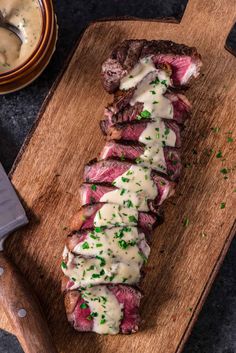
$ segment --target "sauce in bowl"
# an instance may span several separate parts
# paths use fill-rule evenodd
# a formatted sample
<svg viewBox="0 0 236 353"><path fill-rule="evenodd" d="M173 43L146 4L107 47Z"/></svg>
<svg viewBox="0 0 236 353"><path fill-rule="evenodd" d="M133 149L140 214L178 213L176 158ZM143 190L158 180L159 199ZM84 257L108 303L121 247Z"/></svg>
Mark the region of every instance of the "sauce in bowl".
<svg viewBox="0 0 236 353"><path fill-rule="evenodd" d="M0 0L0 10L6 22L11 24L18 28L22 32L23 42L18 38L16 34L5 28L0 27L0 74L13 70L24 63L34 52L41 38L43 22L41 8L38 0Z"/></svg>

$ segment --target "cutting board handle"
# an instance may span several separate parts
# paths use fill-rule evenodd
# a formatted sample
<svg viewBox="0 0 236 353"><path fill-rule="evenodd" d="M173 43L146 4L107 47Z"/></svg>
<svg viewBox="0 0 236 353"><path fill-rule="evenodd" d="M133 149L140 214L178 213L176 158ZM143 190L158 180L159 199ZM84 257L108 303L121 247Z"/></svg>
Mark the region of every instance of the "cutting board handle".
<svg viewBox="0 0 236 353"><path fill-rule="evenodd" d="M43 316L37 300L29 286L19 271L1 250L0 253L0 302L3 306L7 316L18 339L25 353L58 353L52 342L52 340L46 321Z"/></svg>

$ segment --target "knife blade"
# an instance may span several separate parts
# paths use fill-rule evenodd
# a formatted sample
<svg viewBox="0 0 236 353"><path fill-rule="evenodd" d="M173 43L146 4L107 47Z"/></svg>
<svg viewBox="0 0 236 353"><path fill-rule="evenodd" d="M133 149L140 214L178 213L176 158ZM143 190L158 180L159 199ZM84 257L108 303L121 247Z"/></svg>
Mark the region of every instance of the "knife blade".
<svg viewBox="0 0 236 353"><path fill-rule="evenodd" d="M38 300L27 282L20 272L4 252L3 245L4 241L8 235L16 229L28 223L26 214L14 189L1 164L0 165L0 305L2 305L16 335L25 353L58 353L53 341L49 329Z"/></svg>
<svg viewBox="0 0 236 353"><path fill-rule="evenodd" d="M3 242L8 234L9 234L16 229L28 223L28 219L24 210L14 189L3 168L0 163L0 250L3 250Z"/></svg>

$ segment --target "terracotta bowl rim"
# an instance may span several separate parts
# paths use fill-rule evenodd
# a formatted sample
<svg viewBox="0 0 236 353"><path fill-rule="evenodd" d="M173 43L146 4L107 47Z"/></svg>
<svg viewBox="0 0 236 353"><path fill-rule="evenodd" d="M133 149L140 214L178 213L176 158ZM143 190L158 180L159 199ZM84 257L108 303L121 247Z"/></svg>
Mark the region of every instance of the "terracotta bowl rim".
<svg viewBox="0 0 236 353"><path fill-rule="evenodd" d="M38 0L41 9L43 24L42 22L42 27L41 36L37 46L33 52L28 59L19 66L14 69L1 74L0 75L0 84L11 79L17 78L22 75L31 67L38 62L43 54L48 44L49 38L50 40L52 30L54 26L55 16L53 8L52 1L50 0Z"/></svg>

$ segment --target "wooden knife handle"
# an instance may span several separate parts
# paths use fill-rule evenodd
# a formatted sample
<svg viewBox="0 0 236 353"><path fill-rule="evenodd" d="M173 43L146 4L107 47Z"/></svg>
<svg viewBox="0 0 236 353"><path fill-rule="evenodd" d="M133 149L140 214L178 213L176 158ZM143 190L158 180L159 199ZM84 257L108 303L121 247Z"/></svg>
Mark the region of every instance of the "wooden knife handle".
<svg viewBox="0 0 236 353"><path fill-rule="evenodd" d="M7 316L22 347L25 353L58 353L52 342L52 338L48 327L39 305L38 301L32 292L28 284L20 272L6 256L1 250L0 253L0 302L3 306Z"/></svg>

